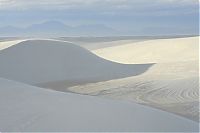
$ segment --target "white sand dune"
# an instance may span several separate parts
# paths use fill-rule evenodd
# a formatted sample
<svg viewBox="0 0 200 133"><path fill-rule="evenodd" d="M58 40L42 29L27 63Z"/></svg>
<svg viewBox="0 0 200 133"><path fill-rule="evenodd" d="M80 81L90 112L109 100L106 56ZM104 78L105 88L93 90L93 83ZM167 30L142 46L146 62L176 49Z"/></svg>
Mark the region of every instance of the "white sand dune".
<svg viewBox="0 0 200 133"><path fill-rule="evenodd" d="M0 63L1 61L0 70L0 76L5 78L14 80L30 84L51 84L51 82L55 83L66 82L71 81L75 83L84 82L84 83L102 81L113 79L128 77L138 75L146 71L153 64L129 65L121 64L108 61L101 58L93 54L89 51L78 46L70 43L58 41L48 40L27 40L29 41L24 41L6 49L0 51Z"/></svg>
<svg viewBox="0 0 200 133"><path fill-rule="evenodd" d="M105 48L116 46L127 44L132 43L145 41L141 39L142 40L121 40L115 41L99 42L85 42L77 41L73 41L73 43L78 44L78 45L91 51L94 50Z"/></svg>
<svg viewBox="0 0 200 133"><path fill-rule="evenodd" d="M127 100L132 101L164 110L175 114L173 114L154 109L129 102L113 100L104 100L100 98L67 93L62 93L15 82L0 78L0 131L143 131L154 132L158 131L162 132L167 131L185 131L198 132L198 123L179 116L182 116L197 121L199 120L199 98L198 51L198 37L193 38L175 39L165 39L135 43L128 44L119 46L106 44L104 48L95 50L93 51L97 56L86 50L76 45L70 43L52 40L38 40L18 41L8 42L0 45L0 77L18 81L33 85L41 86L57 90L110 98ZM106 59L99 58L98 56L105 58Z"/></svg>
<svg viewBox="0 0 200 133"><path fill-rule="evenodd" d="M13 40L11 41L4 41L0 42L0 50L2 50L17 44L25 40Z"/></svg>
<svg viewBox="0 0 200 133"><path fill-rule="evenodd" d="M198 46L198 37L194 37L190 38L166 39L142 42L118 46L101 49L92 52L106 59L111 60L116 62L133 64L142 63L156 63L150 68L146 71L140 75L133 77L108 81L104 82L94 83L68 88L68 90L78 93L86 94L91 95L96 95L106 97L129 100L162 109L185 117L199 122L199 85Z"/></svg>
<svg viewBox="0 0 200 133"><path fill-rule="evenodd" d="M94 96L109 97L107 98L121 99L136 102L142 104L148 105L154 107L170 112L183 116L192 120L199 121L199 89L198 91L199 83L199 77L193 78L176 79L169 80L171 79L162 80L164 79L153 79L142 77L132 77L129 78L114 80L103 82L95 83L67 88L69 90L76 93L91 95Z"/></svg>
<svg viewBox="0 0 200 133"><path fill-rule="evenodd" d="M183 61L194 60L198 60L198 47L199 37L191 37L189 38L165 39L155 40L154 40L136 43L132 43L124 45L106 48L98 49L99 50L94 50L93 53L97 54L97 55L106 59L121 63L125 63L129 64L134 63L155 63L172 62Z"/></svg>
<svg viewBox="0 0 200 133"><path fill-rule="evenodd" d="M39 132L46 131L50 132L57 131L104 131L143 131L153 132L158 131L162 132L169 131L180 131L178 132L185 131L183 132L189 131L191 132L198 131L198 123L194 122L172 114L147 107L127 102L123 102L111 100L105 100L100 98L67 93L63 93L35 87L20 83L0 78L0 131L5 132L18 131L25 132Z"/></svg>

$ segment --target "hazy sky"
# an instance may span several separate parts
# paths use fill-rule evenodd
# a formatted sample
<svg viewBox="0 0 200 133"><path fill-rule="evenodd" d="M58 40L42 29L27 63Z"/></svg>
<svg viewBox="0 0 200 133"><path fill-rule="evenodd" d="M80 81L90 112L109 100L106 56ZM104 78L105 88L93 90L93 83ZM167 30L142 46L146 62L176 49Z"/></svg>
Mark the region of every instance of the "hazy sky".
<svg viewBox="0 0 200 133"><path fill-rule="evenodd" d="M23 27L35 23L40 23L46 21L53 20L57 20L69 25L73 26L85 24L103 24L107 26L111 27L117 30L122 31L128 32L132 34L171 34L169 33L178 34L198 34L199 0L0 0L0 27L8 25L19 26Z"/></svg>

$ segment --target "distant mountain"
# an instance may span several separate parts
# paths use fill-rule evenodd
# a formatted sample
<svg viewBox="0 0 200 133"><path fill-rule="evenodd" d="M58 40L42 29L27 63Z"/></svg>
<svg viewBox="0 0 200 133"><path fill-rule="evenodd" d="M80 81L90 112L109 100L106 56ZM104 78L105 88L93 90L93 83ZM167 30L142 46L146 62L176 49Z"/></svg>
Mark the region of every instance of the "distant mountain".
<svg viewBox="0 0 200 133"><path fill-rule="evenodd" d="M56 36L97 36L114 35L118 35L119 32L111 28L101 24L85 25L75 26L75 27L64 25L66 24L56 21L49 21L42 23L38 24L34 24L25 28L21 28L12 26L1 27L0 30L0 36L28 36L32 37L51 36L55 37Z"/></svg>

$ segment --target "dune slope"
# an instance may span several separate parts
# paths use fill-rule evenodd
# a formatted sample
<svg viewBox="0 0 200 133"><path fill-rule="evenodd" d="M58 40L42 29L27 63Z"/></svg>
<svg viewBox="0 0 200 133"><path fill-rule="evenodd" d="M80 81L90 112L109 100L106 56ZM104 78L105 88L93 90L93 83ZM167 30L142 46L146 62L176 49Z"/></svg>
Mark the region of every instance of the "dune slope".
<svg viewBox="0 0 200 133"><path fill-rule="evenodd" d="M194 122L171 114L161 111L132 103L109 100L105 100L100 98L67 93L63 93L35 87L20 83L0 78L0 131L27 131L31 132L42 131L88 131L175 131L198 131L198 124Z"/></svg>
<svg viewBox="0 0 200 133"><path fill-rule="evenodd" d="M17 44L25 40L12 40L10 41L3 41L1 42L0 40L0 50L2 50Z"/></svg>
<svg viewBox="0 0 200 133"><path fill-rule="evenodd" d="M71 81L75 83L82 82L92 82L101 81L120 78L138 75L146 71L152 64L130 65L126 65L112 62L105 60L78 46L70 43L50 40L28 40L30 41L25 41L13 46L6 49L0 51L0 60L1 64L0 67L0 76L5 78L23 82L30 84L42 84L54 82L64 82Z"/></svg>
<svg viewBox="0 0 200 133"><path fill-rule="evenodd" d="M102 57L106 59L111 60L116 62L133 64L146 63L157 63L140 75L133 77L126 78L122 79L112 80L104 82L94 83L78 86L68 88L68 90L78 93L91 95L95 95L120 99L129 100L154 107L170 112L177 114L196 121L199 121L199 83L198 46L198 37L194 37L190 38L168 39L154 40L118 46L101 49L93 51L93 52Z"/></svg>
<svg viewBox="0 0 200 133"><path fill-rule="evenodd" d="M119 46L112 47L95 50L92 52L103 58L117 62L130 64L133 63L161 63L170 62L185 61L194 60L194 59L198 60L198 47L199 37L191 37L187 38L168 39L164 39L147 41L136 43L131 43Z"/></svg>

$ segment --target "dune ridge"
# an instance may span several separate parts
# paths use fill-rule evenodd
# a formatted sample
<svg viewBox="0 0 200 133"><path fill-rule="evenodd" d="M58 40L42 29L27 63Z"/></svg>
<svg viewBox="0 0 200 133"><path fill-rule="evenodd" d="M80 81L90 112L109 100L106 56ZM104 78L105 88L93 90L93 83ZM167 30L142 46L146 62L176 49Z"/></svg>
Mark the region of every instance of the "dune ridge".
<svg viewBox="0 0 200 133"><path fill-rule="evenodd" d="M38 84L55 82L64 81L74 81L75 83L83 80L87 80L84 82L92 82L103 81L113 79L121 78L138 75L142 73L154 64L146 64L128 65L116 63L103 59L93 54L89 51L79 46L70 43L52 40L27 40L29 41L24 41L6 49L0 51L0 63L1 61L0 70L0 76L5 78L22 82L30 84Z"/></svg>
<svg viewBox="0 0 200 133"><path fill-rule="evenodd" d="M19 43L23 41L26 41L24 40L13 40L9 41L4 41L0 42L0 50L2 50L10 47Z"/></svg>

